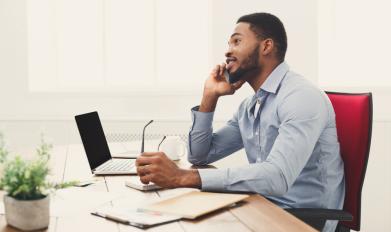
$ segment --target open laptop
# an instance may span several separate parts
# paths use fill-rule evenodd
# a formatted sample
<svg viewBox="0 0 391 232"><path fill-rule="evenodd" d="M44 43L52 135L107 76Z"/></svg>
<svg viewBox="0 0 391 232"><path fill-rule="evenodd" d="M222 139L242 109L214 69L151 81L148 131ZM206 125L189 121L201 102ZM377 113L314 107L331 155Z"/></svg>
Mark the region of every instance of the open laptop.
<svg viewBox="0 0 391 232"><path fill-rule="evenodd" d="M88 160L92 173L98 175L132 174L136 174L135 159L116 159L112 158L107 142L97 111L88 113L75 116L75 118L77 125L82 141Z"/></svg>

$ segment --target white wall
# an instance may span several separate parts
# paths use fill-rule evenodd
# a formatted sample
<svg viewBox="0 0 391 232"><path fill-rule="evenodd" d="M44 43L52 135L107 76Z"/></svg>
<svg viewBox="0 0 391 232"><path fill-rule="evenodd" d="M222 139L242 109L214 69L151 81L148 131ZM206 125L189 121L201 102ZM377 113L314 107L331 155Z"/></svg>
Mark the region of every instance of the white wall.
<svg viewBox="0 0 391 232"><path fill-rule="evenodd" d="M200 102L202 86L194 86L194 90L187 93L181 93L159 94L137 95L130 93L69 92L57 93L33 93L28 90L28 65L26 0L0 0L0 104L4 110L0 111L0 119L7 120L37 119L68 120L78 113L98 110L100 114L112 119L123 119L146 120L152 118L166 120L190 120L189 109ZM298 70L315 83L317 79L317 48L316 1L302 0L289 3L282 1L243 1L238 6L237 1L231 1L214 0L211 5L213 14L212 23L212 64L218 64L224 61L224 53L227 46L227 41L234 27L236 19L244 14L259 11L267 11L279 15L286 25L290 45L288 49L287 59L293 69ZM226 97L220 101L216 118L223 120L229 119L239 103L246 96L253 93L246 85L234 96ZM294 11L288 10L294 8L298 9ZM207 74L200 78L205 79ZM188 67L191 71L191 63ZM174 63L171 68L175 69Z"/></svg>
<svg viewBox="0 0 391 232"><path fill-rule="evenodd" d="M357 1L351 0L340 1L336 0L318 1L318 23L319 27L318 66L319 73L318 78L318 83L323 89L327 90L347 92L372 92L374 99L374 119L377 121L391 121L391 109L387 106L391 99L391 83L388 69L389 55L391 52L391 44L388 42L391 37L391 30L388 24L391 19L391 15L387 12L391 9L391 4L389 1L377 0L372 1L364 0Z"/></svg>

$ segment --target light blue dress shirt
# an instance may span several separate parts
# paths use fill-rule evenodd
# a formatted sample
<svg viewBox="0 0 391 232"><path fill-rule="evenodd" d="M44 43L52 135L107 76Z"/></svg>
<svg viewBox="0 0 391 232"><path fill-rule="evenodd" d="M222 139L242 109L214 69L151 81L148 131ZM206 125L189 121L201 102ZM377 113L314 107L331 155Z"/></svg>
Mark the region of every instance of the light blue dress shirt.
<svg viewBox="0 0 391 232"><path fill-rule="evenodd" d="M337 136L334 110L326 94L301 76L289 70L288 65L284 62L275 68L257 92L243 101L237 111L224 127L213 133L212 125L213 113L198 112L198 107L192 108L192 118L193 122L189 135L189 162L198 165L210 164L239 150L244 147L249 164L241 167L222 169L199 169L203 191L247 191L259 193L282 207L303 208L319 208L342 209L345 191L343 162L341 158ZM335 229L336 223L328 221L323 231L331 231Z"/></svg>

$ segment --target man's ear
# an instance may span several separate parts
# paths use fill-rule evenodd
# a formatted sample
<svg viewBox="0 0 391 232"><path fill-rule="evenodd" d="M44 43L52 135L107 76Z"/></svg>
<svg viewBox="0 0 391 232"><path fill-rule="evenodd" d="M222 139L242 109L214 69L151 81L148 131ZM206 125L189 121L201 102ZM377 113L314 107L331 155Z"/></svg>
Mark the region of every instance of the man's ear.
<svg viewBox="0 0 391 232"><path fill-rule="evenodd" d="M274 48L274 41L272 39L268 38L269 39L262 40L261 43L262 43L261 50L262 55L266 56L271 54Z"/></svg>

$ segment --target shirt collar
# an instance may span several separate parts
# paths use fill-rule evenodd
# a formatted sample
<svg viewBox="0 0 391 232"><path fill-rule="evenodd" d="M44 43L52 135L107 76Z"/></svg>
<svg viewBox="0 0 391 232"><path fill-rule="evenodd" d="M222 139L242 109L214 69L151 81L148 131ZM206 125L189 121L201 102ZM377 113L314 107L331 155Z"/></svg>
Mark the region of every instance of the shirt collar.
<svg viewBox="0 0 391 232"><path fill-rule="evenodd" d="M250 113L252 108L255 106L257 99L262 97L270 93L276 94L277 91L285 75L289 70L289 66L286 62L282 62L277 66L267 78L260 88L253 96L250 102L248 109L247 108L249 115Z"/></svg>
<svg viewBox="0 0 391 232"><path fill-rule="evenodd" d="M271 93L276 94L281 82L283 79L285 75L289 70L289 67L287 63L285 62L283 62L278 65L266 79L265 81L260 88L261 89L269 93ZM259 91L260 90L256 91L259 92Z"/></svg>

